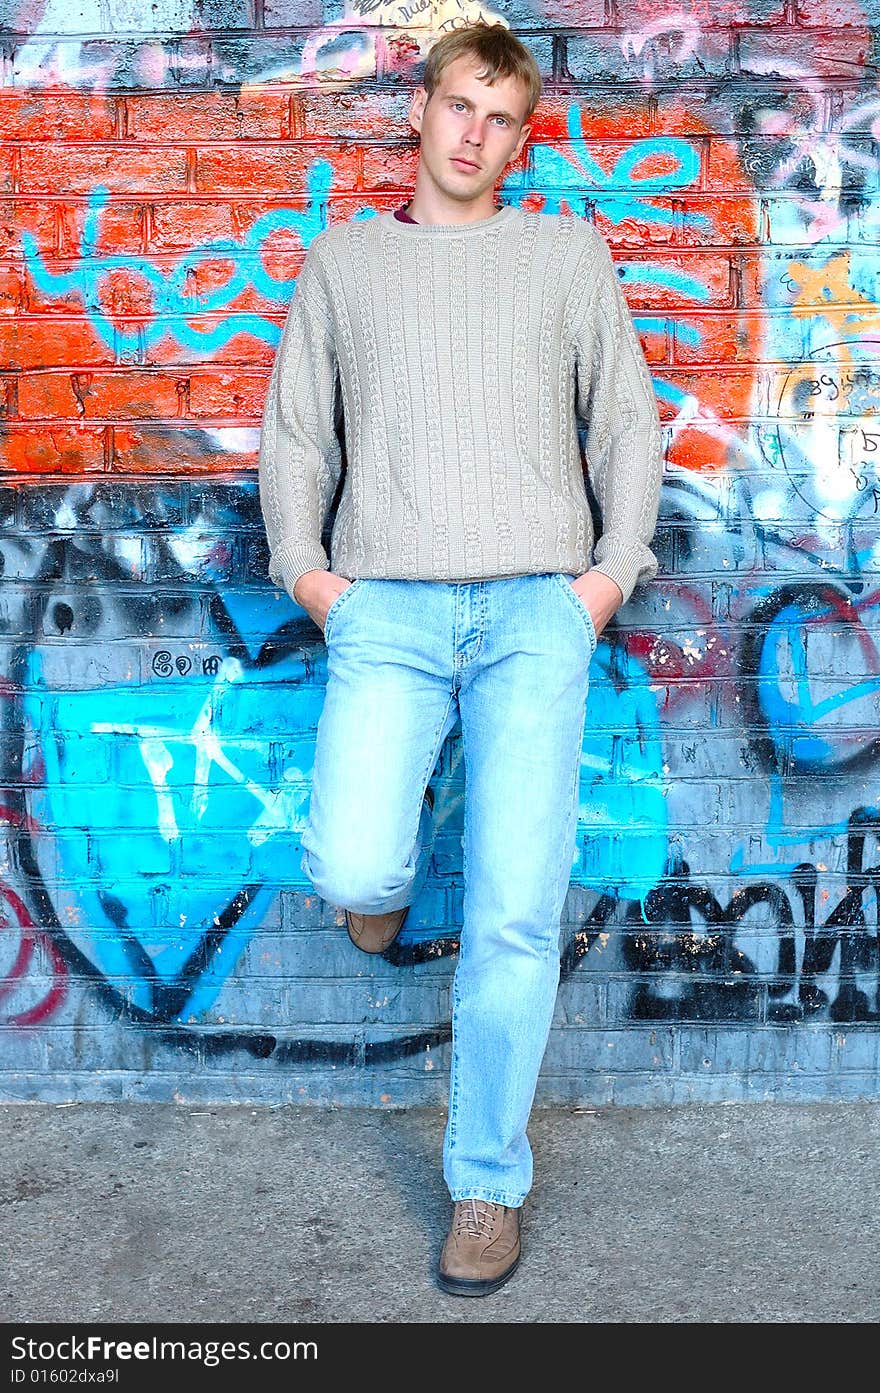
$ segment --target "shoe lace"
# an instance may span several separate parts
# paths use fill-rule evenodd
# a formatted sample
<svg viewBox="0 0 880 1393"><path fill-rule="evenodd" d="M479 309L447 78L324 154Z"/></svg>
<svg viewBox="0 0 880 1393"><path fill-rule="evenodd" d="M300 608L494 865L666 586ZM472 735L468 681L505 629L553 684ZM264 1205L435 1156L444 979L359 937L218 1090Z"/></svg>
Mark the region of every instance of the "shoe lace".
<svg viewBox="0 0 880 1393"><path fill-rule="evenodd" d="M487 1201L473 1198L457 1203L455 1215L455 1229L457 1236L467 1235L474 1237L483 1237L489 1234L501 1206Z"/></svg>

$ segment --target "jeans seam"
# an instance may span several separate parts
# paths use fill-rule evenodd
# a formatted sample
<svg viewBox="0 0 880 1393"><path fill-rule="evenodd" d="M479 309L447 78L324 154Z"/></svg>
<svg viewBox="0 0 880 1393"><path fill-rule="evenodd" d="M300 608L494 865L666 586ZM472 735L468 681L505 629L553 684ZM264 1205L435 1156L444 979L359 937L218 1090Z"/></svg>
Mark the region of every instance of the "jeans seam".
<svg viewBox="0 0 880 1393"><path fill-rule="evenodd" d="M451 1155L455 1143L458 1102L458 1053L456 1037L456 1023L460 1002L460 994L458 978L461 965L461 940L460 938L458 961L453 975L452 990L453 1006L451 1022L452 1029L451 1052L449 1115L447 1133L448 1144L446 1148L447 1158ZM462 882L466 888L468 881L467 837L463 837Z"/></svg>
<svg viewBox="0 0 880 1393"><path fill-rule="evenodd" d="M456 981L457 969L452 981L451 1046L451 1070L449 1108L449 1114L447 1127L448 1139L446 1150L448 1155L451 1151L455 1141L458 1106L458 1081L457 1056L455 1036L456 1020L459 1004L459 995Z"/></svg>

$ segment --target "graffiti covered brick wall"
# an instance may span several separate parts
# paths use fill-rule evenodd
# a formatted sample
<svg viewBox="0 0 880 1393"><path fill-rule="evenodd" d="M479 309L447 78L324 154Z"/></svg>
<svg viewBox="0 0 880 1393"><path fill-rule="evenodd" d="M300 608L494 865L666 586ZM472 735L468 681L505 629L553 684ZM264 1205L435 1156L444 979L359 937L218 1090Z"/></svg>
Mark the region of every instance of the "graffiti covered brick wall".
<svg viewBox="0 0 880 1393"><path fill-rule="evenodd" d="M880 376L877 1L731 0L727 4L520 0L514 3L230 0L0 0L0 354L4 852L0 877L0 1097L410 1103L445 1099L451 986L460 918L463 775L459 730L450 735L434 777L436 840L430 879L394 949L369 961L348 943L340 911L318 900L298 864L326 666L322 637L306 614L270 585L255 479L258 428L271 364L305 249L326 224L397 208L412 190L417 150L405 113L431 42L450 27L482 17L507 24L533 51L546 81L531 140L499 190L503 202L590 219L609 243L648 358L665 425L666 472L656 544L662 573L619 612L594 658L581 779L581 819L563 925L563 980L538 1095L543 1101L664 1103L694 1099L879 1096L878 793L877 789Z"/></svg>

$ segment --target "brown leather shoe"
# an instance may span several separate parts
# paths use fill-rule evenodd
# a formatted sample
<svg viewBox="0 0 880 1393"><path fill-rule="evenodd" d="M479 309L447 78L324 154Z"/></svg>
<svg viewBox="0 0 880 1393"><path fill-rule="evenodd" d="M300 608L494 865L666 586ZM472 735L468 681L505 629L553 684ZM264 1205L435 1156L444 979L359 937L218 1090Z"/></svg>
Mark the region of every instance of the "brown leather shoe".
<svg viewBox="0 0 880 1393"><path fill-rule="evenodd" d="M521 1209L472 1198L455 1203L451 1226L442 1250L438 1273L439 1286L447 1293L464 1296L483 1296L497 1290L513 1275L521 1256Z"/></svg>
<svg viewBox="0 0 880 1393"><path fill-rule="evenodd" d="M365 914L346 909L345 914L347 930L352 943L362 951L369 954L379 954L385 951L394 941L402 929L408 912L409 905L397 910L379 914ZM423 798L432 813L435 801L432 787L427 787Z"/></svg>
<svg viewBox="0 0 880 1393"><path fill-rule="evenodd" d="M363 914L346 909L345 914L347 930L352 943L363 952L370 954L378 954L384 952L399 934L407 915L409 906L383 914Z"/></svg>

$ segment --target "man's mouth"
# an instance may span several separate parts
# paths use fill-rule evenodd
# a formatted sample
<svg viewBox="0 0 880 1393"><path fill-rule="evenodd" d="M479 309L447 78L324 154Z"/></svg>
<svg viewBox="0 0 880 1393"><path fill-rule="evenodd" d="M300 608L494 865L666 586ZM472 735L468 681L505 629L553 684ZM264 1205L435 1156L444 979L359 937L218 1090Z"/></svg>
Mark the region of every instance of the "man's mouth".
<svg viewBox="0 0 880 1393"><path fill-rule="evenodd" d="M479 169L479 165L462 157L451 157L453 162L463 168L478 170Z"/></svg>

